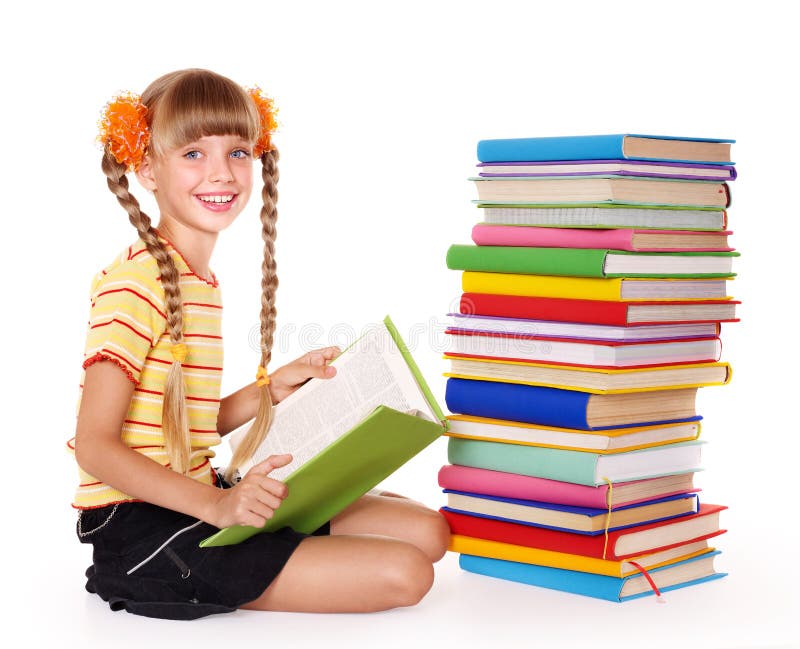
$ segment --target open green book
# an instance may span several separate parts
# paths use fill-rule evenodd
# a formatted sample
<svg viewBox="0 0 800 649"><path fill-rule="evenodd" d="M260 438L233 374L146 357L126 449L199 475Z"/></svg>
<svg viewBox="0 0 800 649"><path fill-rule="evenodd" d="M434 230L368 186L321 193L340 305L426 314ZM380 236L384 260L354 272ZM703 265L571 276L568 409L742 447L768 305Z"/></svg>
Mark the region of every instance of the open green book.
<svg viewBox="0 0 800 649"><path fill-rule="evenodd" d="M330 379L313 379L276 406L272 425L266 439L251 460L240 468L242 474L272 454L291 453L294 459L291 463L272 472L270 476L285 482L290 492L264 527L234 526L222 530L201 542L202 547L236 544L260 532L276 530L288 526L300 532L311 533L380 482L445 432L447 421L389 316L384 321L360 338L335 359L337 375ZM231 442L234 448L249 427L249 423L233 433Z"/></svg>

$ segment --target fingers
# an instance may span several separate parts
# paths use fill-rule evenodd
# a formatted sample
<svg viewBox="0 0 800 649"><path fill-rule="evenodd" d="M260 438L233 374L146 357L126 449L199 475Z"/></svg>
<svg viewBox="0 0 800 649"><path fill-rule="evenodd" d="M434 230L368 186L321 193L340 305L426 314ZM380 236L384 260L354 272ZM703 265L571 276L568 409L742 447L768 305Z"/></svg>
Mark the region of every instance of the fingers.
<svg viewBox="0 0 800 649"><path fill-rule="evenodd" d="M288 388L289 392L313 378L331 378L336 375L336 368L327 364L341 353L338 347L329 347L309 352L274 372L271 378L275 384Z"/></svg>
<svg viewBox="0 0 800 649"><path fill-rule="evenodd" d="M313 370L309 378L317 377L318 378L330 378L336 375L336 368L327 364L341 354L341 350L338 347L332 346L325 348L309 352L298 360L303 361Z"/></svg>
<svg viewBox="0 0 800 649"><path fill-rule="evenodd" d="M246 476L252 475L267 475L273 470L287 465L291 462L293 458L291 454L282 454L280 455L271 455L261 462L253 467L247 472Z"/></svg>
<svg viewBox="0 0 800 649"><path fill-rule="evenodd" d="M288 493L288 489L284 483L267 475L272 469L284 465L293 458L289 455L271 456L251 469L243 479L226 494L229 498L230 513L235 520L235 524L262 527L270 520Z"/></svg>
<svg viewBox="0 0 800 649"><path fill-rule="evenodd" d="M267 478L260 481L253 480L248 483L241 483L236 486L239 490L238 499L238 513L242 521L249 521L243 524L256 524L251 522L253 515L262 519L258 526L263 526L265 522L273 517L275 511L281 504L288 491L285 485L278 481Z"/></svg>

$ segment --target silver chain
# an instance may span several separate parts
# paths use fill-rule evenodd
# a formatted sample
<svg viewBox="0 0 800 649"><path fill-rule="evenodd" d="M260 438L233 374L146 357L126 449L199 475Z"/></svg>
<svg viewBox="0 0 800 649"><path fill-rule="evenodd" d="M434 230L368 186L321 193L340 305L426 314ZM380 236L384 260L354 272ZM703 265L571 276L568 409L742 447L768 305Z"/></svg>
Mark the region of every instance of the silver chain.
<svg viewBox="0 0 800 649"><path fill-rule="evenodd" d="M82 510L80 513L78 518L77 529L78 534L80 538L84 538L104 528L111 520L117 510L119 503L114 505L112 510L104 522L95 528L91 530L84 532L82 529Z"/></svg>

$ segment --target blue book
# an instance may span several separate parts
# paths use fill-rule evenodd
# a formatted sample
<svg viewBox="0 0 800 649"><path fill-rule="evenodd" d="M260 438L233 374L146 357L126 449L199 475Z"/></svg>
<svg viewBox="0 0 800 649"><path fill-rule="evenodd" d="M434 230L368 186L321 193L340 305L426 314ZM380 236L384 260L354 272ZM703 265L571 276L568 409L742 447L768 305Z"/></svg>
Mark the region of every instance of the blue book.
<svg viewBox="0 0 800 649"><path fill-rule="evenodd" d="M481 417L581 430L601 430L627 426L639 426L677 422L696 421L701 418L695 415L694 403L696 392L683 391L688 401L686 408L675 417L653 419L651 414L666 391L646 391L622 395L616 394L597 394L556 388L491 381L455 378L449 378L446 383L445 401L450 412ZM598 424L593 416L593 407L621 401L632 409L628 415L623 409L612 423ZM671 390L670 395L673 399L677 396L677 392ZM641 408L641 404L652 404L652 408L648 407Z"/></svg>
<svg viewBox="0 0 800 649"><path fill-rule="evenodd" d="M482 518L593 536L600 535L607 531L613 531L644 524L653 523L696 513L698 509L698 499L696 494L676 494L648 501L612 508L610 519L607 510L503 497L445 489L444 493L448 494L448 503L444 510Z"/></svg>
<svg viewBox="0 0 800 649"><path fill-rule="evenodd" d="M517 162L623 159L682 162L725 165L733 164L730 158L730 145L736 140L626 134L499 139L483 140L478 143L477 154L480 162Z"/></svg>
<svg viewBox="0 0 800 649"><path fill-rule="evenodd" d="M615 483L699 471L702 442L698 440L664 445L631 451L608 454L497 442L451 437L448 441L448 460L451 464L512 473L589 486L601 485L608 481Z"/></svg>
<svg viewBox="0 0 800 649"><path fill-rule="evenodd" d="M639 573L621 578L476 556L461 554L459 560L460 567L469 572L556 590L617 602L625 601L654 594L654 590L645 576ZM712 564L719 551L710 551L701 555L649 570L648 574L660 591L665 592L725 577L726 573L716 573Z"/></svg>

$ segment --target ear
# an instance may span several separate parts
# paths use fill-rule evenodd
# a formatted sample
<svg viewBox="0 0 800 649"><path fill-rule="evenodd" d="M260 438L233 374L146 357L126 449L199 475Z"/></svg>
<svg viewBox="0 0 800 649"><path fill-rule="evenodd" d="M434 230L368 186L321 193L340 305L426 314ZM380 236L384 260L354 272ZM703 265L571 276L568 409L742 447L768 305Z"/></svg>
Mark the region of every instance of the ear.
<svg viewBox="0 0 800 649"><path fill-rule="evenodd" d="M146 155L135 173L138 181L147 191L156 191L157 187L155 177L153 171L153 162L150 155Z"/></svg>

